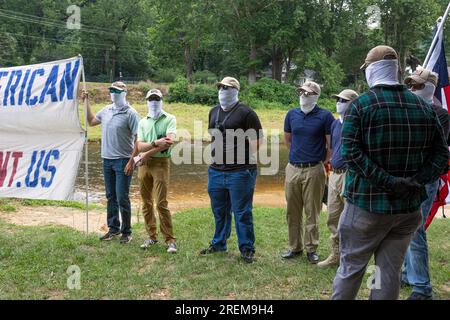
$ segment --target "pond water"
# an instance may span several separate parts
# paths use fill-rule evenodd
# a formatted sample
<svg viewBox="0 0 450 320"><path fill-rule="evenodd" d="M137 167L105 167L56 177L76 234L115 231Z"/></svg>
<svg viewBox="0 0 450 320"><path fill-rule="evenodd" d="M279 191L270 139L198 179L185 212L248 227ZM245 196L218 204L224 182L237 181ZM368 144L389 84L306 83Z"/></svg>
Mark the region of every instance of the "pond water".
<svg viewBox="0 0 450 320"><path fill-rule="evenodd" d="M179 206L183 208L183 202L192 202L196 204L203 204L208 207L207 180L208 165L206 163L200 164L185 164L177 165L171 162L171 177L169 191L169 201L174 200L180 202ZM279 168L275 175L259 175L257 181L257 185L255 193L255 199L260 199L260 204L272 204L276 206L284 203L284 184L285 170L288 160L288 151L284 145L280 145L278 153L278 158ZM99 143L90 143L88 151L89 155L89 202L104 202L104 188L102 168L102 162ZM83 155L76 183L76 200L80 200L84 199L85 192L84 163L84 155ZM132 184L130 192L132 200L139 198L139 194L137 178L137 171L133 175ZM193 158L196 153L195 149L204 147L206 145L191 145ZM270 150L263 151L277 159L276 154L272 155ZM263 168L268 168L268 165L261 165L259 171ZM185 207L191 207L189 204Z"/></svg>

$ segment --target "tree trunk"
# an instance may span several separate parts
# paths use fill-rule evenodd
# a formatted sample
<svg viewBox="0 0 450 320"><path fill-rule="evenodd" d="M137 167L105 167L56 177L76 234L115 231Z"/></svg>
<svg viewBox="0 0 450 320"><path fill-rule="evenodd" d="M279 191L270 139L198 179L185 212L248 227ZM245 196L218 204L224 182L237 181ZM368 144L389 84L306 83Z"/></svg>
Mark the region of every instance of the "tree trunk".
<svg viewBox="0 0 450 320"><path fill-rule="evenodd" d="M185 60L186 76L188 80L188 81L191 85L193 81L193 76L192 78L193 72L193 61L192 52L190 44L186 44L185 47Z"/></svg>
<svg viewBox="0 0 450 320"><path fill-rule="evenodd" d="M255 67L257 56L257 51L256 47L252 42L251 46L250 57L250 65L249 74L248 78L249 84L254 84L256 81L256 65Z"/></svg>
<svg viewBox="0 0 450 320"><path fill-rule="evenodd" d="M272 78L279 81L280 82L282 81L282 77L283 59L283 55L281 49L278 47L274 47L273 51L272 52Z"/></svg>

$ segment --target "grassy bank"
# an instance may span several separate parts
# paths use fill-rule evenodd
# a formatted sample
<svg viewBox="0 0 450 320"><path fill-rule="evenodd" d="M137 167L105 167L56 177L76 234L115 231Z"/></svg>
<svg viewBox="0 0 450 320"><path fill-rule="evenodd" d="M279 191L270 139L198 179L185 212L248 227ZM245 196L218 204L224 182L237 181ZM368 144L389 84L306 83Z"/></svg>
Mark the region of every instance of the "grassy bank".
<svg viewBox="0 0 450 320"><path fill-rule="evenodd" d="M2 198L0 201L0 211L11 212L16 212L21 206L34 207L41 207L43 206L48 207L61 207L78 209L83 210L85 209L85 203L77 201L65 201L43 200L21 199ZM89 204L89 209L96 209L103 208L99 205L93 204Z"/></svg>
<svg viewBox="0 0 450 320"><path fill-rule="evenodd" d="M197 105L191 105L179 103L164 103L164 109L169 113L174 114L177 118L177 124L178 130L184 129L188 131L191 136L196 140L208 140L209 136L207 132L208 126L208 117L211 106ZM288 110L289 109L262 109L256 111L261 121L262 125L265 130L271 130L278 129L282 134L284 126L284 119ZM101 126L90 127L88 131L88 137L90 141L98 141L101 137ZM144 104L137 104L131 104L139 113L142 118L147 114L147 106ZM100 111L107 103L102 104L93 104L92 109L94 113ZM194 125L195 121L200 121L202 124L202 130L198 132L194 132ZM80 111L80 118L83 124L84 122L82 111Z"/></svg>
<svg viewBox="0 0 450 320"><path fill-rule="evenodd" d="M256 242L258 262L250 266L240 262L234 232L230 242L228 254L200 258L196 253L209 242L213 226L212 216L209 209L191 210L174 216L175 233L178 238L179 252L176 256L165 254L165 246L160 245L148 251L141 251L138 246L145 236L142 225L135 226L133 243L122 247L118 242L100 243L95 235L88 236L68 228L58 227L19 227L0 222L0 299L329 299L336 269L321 270L309 264L304 258L284 263L278 256L285 247L287 239L287 229L283 209L256 208L255 213ZM438 220L432 227L429 234L432 279L438 299L450 299L449 284L450 264L448 234L450 224L449 220ZM74 264L81 268L81 290L68 290L66 269ZM322 243L319 253L324 257L328 252L328 246L325 213L321 218L321 231ZM358 298L365 299L368 295L368 289L363 289ZM408 296L410 290L402 289L402 299Z"/></svg>

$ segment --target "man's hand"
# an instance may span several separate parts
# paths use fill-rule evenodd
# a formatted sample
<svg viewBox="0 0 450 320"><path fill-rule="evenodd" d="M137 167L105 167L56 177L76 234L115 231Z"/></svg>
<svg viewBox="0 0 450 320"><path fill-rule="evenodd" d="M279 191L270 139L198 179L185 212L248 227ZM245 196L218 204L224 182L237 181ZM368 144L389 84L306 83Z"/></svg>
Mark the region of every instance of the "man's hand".
<svg viewBox="0 0 450 320"><path fill-rule="evenodd" d="M89 95L87 91L83 90L81 94L81 98L83 102L87 99L87 100L89 99Z"/></svg>
<svg viewBox="0 0 450 320"><path fill-rule="evenodd" d="M131 158L127 164L124 170L125 174L125 175L130 176L133 174L134 168L135 163L133 158Z"/></svg>
<svg viewBox="0 0 450 320"><path fill-rule="evenodd" d="M156 146L159 148L164 148L163 150L168 148L174 144L174 142L171 138L165 137L155 141Z"/></svg>
<svg viewBox="0 0 450 320"><path fill-rule="evenodd" d="M422 187L422 185L412 178L396 178L396 181L394 183L390 192L390 196L391 200L406 200L411 199L420 195L420 191Z"/></svg>

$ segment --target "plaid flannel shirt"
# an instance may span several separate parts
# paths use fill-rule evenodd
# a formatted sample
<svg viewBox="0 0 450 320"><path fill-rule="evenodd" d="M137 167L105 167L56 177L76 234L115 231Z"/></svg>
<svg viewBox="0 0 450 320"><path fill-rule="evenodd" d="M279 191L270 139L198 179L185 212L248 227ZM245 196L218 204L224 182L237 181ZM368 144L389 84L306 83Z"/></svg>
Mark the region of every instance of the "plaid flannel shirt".
<svg viewBox="0 0 450 320"><path fill-rule="evenodd" d="M351 203L370 212L384 214L403 214L417 211L427 196L424 186L421 191L420 196L409 201L389 198L389 193L392 189L396 177L415 177L418 182L423 185L436 181L448 165L448 148L445 137L437 116L431 105L412 93L404 85L392 86L381 85L370 89L368 93L361 96L351 104L346 114L342 134L342 155L348 166L348 172L346 176L344 197Z"/></svg>

